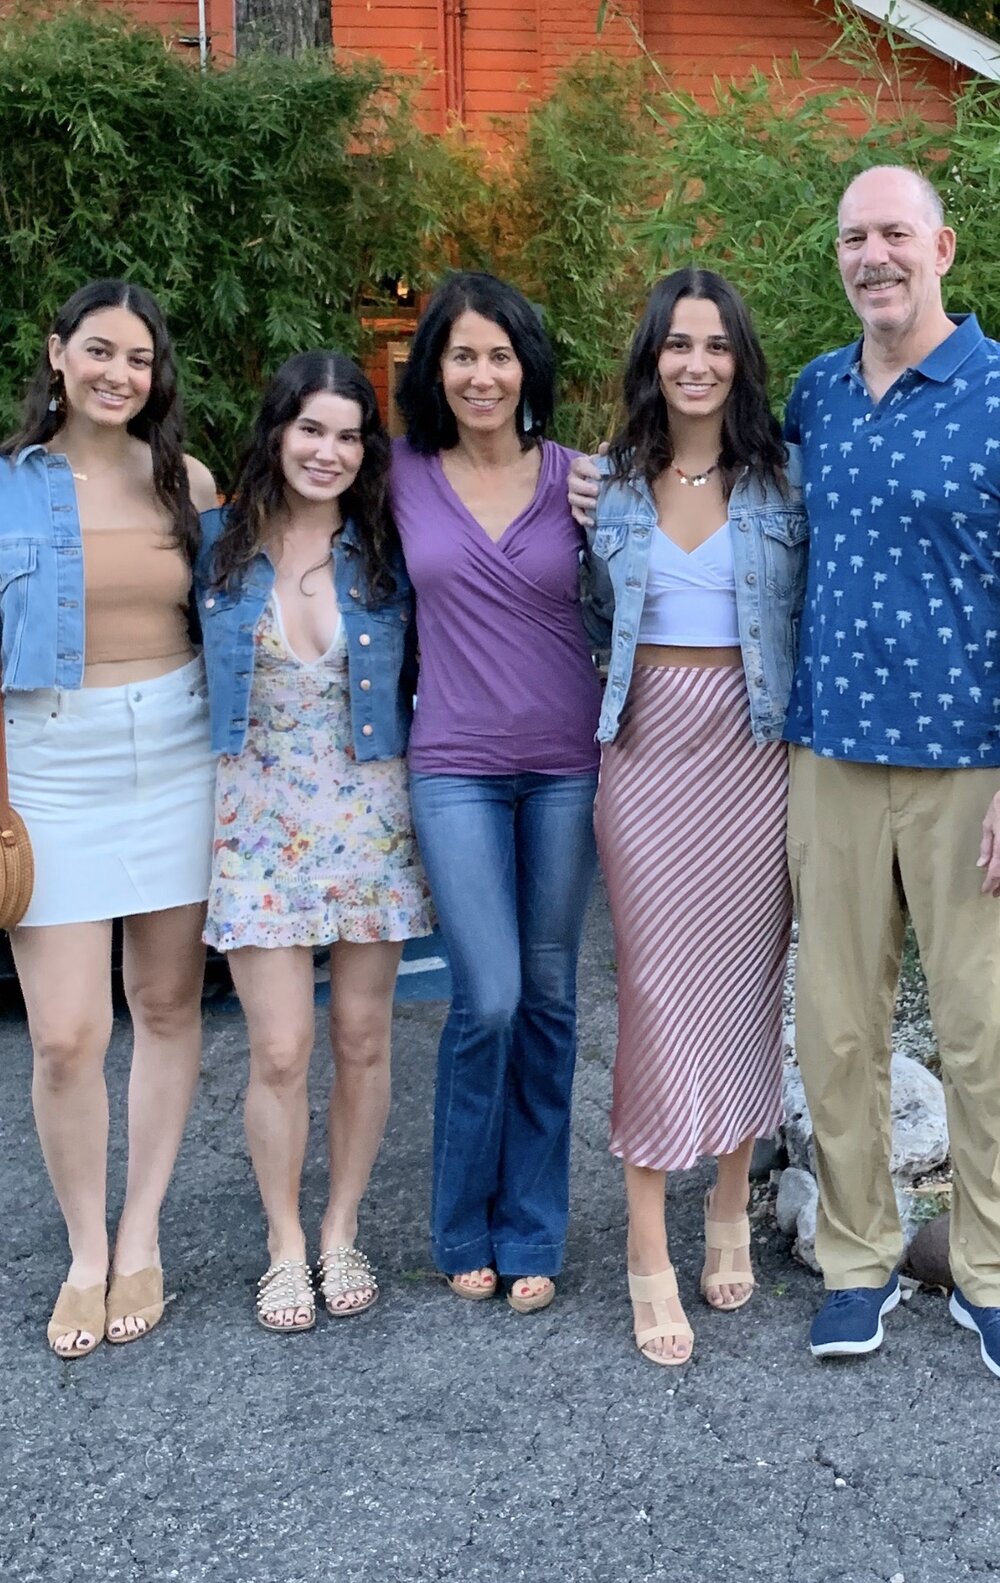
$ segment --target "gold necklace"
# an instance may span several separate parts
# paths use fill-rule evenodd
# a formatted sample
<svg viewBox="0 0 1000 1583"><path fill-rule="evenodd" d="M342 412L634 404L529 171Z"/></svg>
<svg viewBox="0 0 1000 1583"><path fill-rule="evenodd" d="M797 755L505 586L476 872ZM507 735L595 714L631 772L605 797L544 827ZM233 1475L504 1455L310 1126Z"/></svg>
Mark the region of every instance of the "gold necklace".
<svg viewBox="0 0 1000 1583"><path fill-rule="evenodd" d="M671 469L680 479L683 484L692 487L700 487L705 485L710 477L719 470L719 460L701 473L690 475L675 464L671 464Z"/></svg>
<svg viewBox="0 0 1000 1583"><path fill-rule="evenodd" d="M97 473L88 473L75 469L67 455L66 459L70 467L71 474L74 479L80 481L90 481L98 479L121 465L121 461L116 461L110 464Z"/></svg>

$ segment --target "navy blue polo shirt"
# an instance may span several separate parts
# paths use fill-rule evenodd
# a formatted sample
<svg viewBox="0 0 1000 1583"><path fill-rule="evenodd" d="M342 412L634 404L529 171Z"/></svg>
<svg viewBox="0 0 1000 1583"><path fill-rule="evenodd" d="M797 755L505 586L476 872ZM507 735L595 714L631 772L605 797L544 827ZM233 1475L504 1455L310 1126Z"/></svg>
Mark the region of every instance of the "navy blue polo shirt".
<svg viewBox="0 0 1000 1583"><path fill-rule="evenodd" d="M809 571L799 653L785 733L787 740L810 746L817 754L858 762L923 767L999 766L1000 750L1000 344L985 337L973 315L953 317L956 328L918 367L905 371L878 403L873 402L860 372L861 341L816 359L801 374L790 398L785 435L801 447L805 499L810 525Z"/></svg>

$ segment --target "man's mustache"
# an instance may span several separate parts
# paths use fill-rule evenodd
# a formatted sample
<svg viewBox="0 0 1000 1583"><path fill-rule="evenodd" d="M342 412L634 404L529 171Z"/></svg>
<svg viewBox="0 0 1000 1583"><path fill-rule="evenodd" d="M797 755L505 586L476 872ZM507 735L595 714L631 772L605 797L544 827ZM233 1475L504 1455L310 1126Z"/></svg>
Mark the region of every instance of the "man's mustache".
<svg viewBox="0 0 1000 1583"><path fill-rule="evenodd" d="M860 272L856 279L856 285L861 286L899 283L906 278L898 271L882 269L868 269Z"/></svg>

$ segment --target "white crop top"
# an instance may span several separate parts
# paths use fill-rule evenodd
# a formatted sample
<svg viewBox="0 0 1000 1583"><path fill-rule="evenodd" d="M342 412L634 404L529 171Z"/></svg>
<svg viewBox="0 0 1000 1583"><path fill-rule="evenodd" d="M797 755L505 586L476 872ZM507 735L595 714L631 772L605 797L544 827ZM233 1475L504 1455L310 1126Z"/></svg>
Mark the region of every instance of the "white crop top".
<svg viewBox="0 0 1000 1583"><path fill-rule="evenodd" d="M734 566L729 521L690 553L684 551L659 529L653 529L644 602L637 638L638 643L700 647L738 646L739 642Z"/></svg>

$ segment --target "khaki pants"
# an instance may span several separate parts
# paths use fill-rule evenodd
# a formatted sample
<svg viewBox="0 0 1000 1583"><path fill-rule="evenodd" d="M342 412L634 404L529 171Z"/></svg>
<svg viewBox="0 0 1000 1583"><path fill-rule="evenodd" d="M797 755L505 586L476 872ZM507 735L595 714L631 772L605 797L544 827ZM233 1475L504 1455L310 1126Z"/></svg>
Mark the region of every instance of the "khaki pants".
<svg viewBox="0 0 1000 1583"><path fill-rule="evenodd" d="M940 1053L954 1171L950 1249L953 1277L973 1304L1000 1304L1000 900L980 894L982 873L976 868L983 816L1000 783L1000 771L991 769L909 769L835 761L794 746L790 758L789 865L800 926L796 1002L796 1049L813 1123L820 1197L816 1245L827 1288L874 1287L886 1282L903 1249L890 1171L890 1033L907 909L912 919L928 984L931 1013Z"/></svg>

